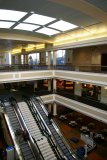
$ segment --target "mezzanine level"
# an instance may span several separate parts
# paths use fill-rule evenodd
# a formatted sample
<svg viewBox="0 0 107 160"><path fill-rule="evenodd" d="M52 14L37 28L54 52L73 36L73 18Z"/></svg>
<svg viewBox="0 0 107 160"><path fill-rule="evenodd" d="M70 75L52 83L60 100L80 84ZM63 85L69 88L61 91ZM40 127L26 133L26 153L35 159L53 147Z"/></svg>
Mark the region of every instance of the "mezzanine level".
<svg viewBox="0 0 107 160"><path fill-rule="evenodd" d="M26 81L31 81L43 79L61 79L75 81L86 83L97 84L95 85L106 86L107 84L107 74L104 74L107 72L104 72L104 73L100 71L96 73L92 73L94 72L94 70L92 70L93 72L89 72L89 70L85 72L80 70L77 70L77 68L74 69L73 67L69 66L39 66L19 65L12 65L10 66L0 66L2 67L0 75L0 83L4 83ZM83 67L86 68L88 67Z"/></svg>

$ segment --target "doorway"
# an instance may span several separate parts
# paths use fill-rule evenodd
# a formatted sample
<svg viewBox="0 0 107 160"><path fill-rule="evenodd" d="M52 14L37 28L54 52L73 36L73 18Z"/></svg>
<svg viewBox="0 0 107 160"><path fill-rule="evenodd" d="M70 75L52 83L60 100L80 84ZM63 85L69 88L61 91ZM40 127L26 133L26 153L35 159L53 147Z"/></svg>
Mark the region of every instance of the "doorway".
<svg viewBox="0 0 107 160"><path fill-rule="evenodd" d="M101 60L101 71L107 71L107 53L103 54L102 53Z"/></svg>

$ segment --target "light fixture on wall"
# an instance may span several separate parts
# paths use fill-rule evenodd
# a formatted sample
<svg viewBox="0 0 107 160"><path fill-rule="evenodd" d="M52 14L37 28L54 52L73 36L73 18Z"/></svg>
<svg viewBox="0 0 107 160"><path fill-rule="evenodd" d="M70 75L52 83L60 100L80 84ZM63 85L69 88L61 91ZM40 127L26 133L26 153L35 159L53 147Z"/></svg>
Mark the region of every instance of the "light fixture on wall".
<svg viewBox="0 0 107 160"><path fill-rule="evenodd" d="M104 89L107 90L107 86L105 86Z"/></svg>
<svg viewBox="0 0 107 160"><path fill-rule="evenodd" d="M81 83L77 81L76 84L80 84Z"/></svg>

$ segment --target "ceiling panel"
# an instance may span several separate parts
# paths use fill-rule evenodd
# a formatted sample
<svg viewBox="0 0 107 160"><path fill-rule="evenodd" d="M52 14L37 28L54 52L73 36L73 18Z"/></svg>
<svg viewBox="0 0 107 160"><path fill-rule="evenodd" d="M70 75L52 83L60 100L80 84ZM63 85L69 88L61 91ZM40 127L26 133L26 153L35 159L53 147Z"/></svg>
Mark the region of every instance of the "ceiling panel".
<svg viewBox="0 0 107 160"><path fill-rule="evenodd" d="M81 27L81 26L85 27L86 26L92 25L98 23L99 23L99 21L95 19L90 16L88 16L87 12L81 12L84 10L79 11L79 9L77 10L76 6L74 10L71 4L71 8L63 5L54 3L48 0L0 0L0 8L2 9L15 10L19 11L28 12L34 11L37 14L39 14L52 17L55 18L57 18L57 20L61 19L65 21L69 22ZM17 34L17 33L24 34L32 36L36 36L36 37L44 39L44 40L48 38L48 39L50 38L45 35L39 34L39 33L16 30L14 31L11 27L11 31L10 29L9 32ZM91 3L91 4L96 6L106 11L107 11L107 0L86 0L87 3ZM8 42L6 39L6 45L1 43L1 39L0 41L0 46L3 45L4 47L7 46L14 46L15 44L11 41ZM2 29L0 29L1 34L2 32L2 30L5 31ZM80 1L78 2L84 2L82 1L84 0ZM73 0L71 0L72 3ZM23 42L20 43L23 44ZM18 43L17 41L16 44ZM81 7L80 5L79 7ZM6 31L8 31L7 29Z"/></svg>
<svg viewBox="0 0 107 160"><path fill-rule="evenodd" d="M94 24L99 23L99 21L89 16L82 13L76 12L76 14L74 14L66 18L67 21L71 22L72 20L72 23L77 25L81 27L82 26L88 26Z"/></svg>
<svg viewBox="0 0 107 160"><path fill-rule="evenodd" d="M40 9L40 12L44 15L49 15L56 18L62 18L62 19L67 17L71 14L74 14L75 12L76 11L72 9L65 6L54 3L50 3L52 2L45 4L45 8L44 9Z"/></svg>
<svg viewBox="0 0 107 160"><path fill-rule="evenodd" d="M92 4L93 5L94 5L99 8L106 12L107 12L107 0L85 0L88 2Z"/></svg>
<svg viewBox="0 0 107 160"><path fill-rule="evenodd" d="M22 4L22 0L8 0L10 1L5 0L1 0L0 4L0 8L15 9L19 11L35 11L35 13L48 16L55 18L62 19L71 23L75 23L73 24L81 26L87 25L85 26L90 25L91 25L98 22L98 21L94 19L91 17L90 17L83 13L72 8L67 7L62 5L50 2L47 0L33 0L27 1L27 3L26 4L26 0L23 0L23 2Z"/></svg>
<svg viewBox="0 0 107 160"><path fill-rule="evenodd" d="M45 9L43 10L39 10L43 13L42 14L46 15L50 15L50 16L64 20L79 26L86 26L98 23L99 21L81 12L74 9L69 8L65 6L53 3L54 4L49 3L45 5Z"/></svg>
<svg viewBox="0 0 107 160"><path fill-rule="evenodd" d="M13 10L14 9L20 11L30 11L28 12L32 11L39 12L39 9L45 8L44 7L46 3L47 2L48 3L46 0L22 0L24 1L20 0L1 0L0 3L0 8L3 9L8 9Z"/></svg>

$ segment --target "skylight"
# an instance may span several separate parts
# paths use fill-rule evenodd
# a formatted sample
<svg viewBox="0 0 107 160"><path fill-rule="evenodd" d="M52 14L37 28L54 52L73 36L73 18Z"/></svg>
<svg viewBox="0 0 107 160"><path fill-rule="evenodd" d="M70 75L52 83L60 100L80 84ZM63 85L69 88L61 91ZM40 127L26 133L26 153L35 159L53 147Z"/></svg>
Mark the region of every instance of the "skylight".
<svg viewBox="0 0 107 160"><path fill-rule="evenodd" d="M45 16L36 14L34 14L32 15L25 20L24 21L24 22L31 23L35 24L44 25L55 20L55 18Z"/></svg>
<svg viewBox="0 0 107 160"><path fill-rule="evenodd" d="M10 28L13 24L14 26L14 22L10 22L0 21L0 28Z"/></svg>
<svg viewBox="0 0 107 160"><path fill-rule="evenodd" d="M19 24L15 27L13 28L16 29L29 31L32 31L40 27L40 26L29 24L21 23Z"/></svg>
<svg viewBox="0 0 107 160"><path fill-rule="evenodd" d="M13 21L18 21L19 20L27 14L26 12L15 11L9 10L0 9L0 20L4 20Z"/></svg>
<svg viewBox="0 0 107 160"><path fill-rule="evenodd" d="M79 26L77 26L68 22L62 20L58 21L57 20L56 18L46 16L32 13L31 14L28 18L24 17L25 16L27 15L28 17L28 13L27 12L23 12L12 10L10 10L0 9L0 28L9 28L13 26L15 23L15 27L11 29L15 29L28 31L32 31L37 30L34 32L36 32L47 35L51 36L52 35L57 34L62 32L60 31L65 31L73 29ZM19 21L20 23L17 22ZM48 24L51 23L50 25ZM40 28L41 26L41 30ZM57 22L54 22L55 21Z"/></svg>
<svg viewBox="0 0 107 160"><path fill-rule="evenodd" d="M79 27L75 25L68 22L66 22L62 20L59 21L54 23L50 25L49 26L49 27L57 29L62 31L66 31L72 29Z"/></svg>
<svg viewBox="0 0 107 160"><path fill-rule="evenodd" d="M56 34L60 33L60 32L53 29L48 28L44 27L44 28L37 30L36 32L48 35L50 36Z"/></svg>

